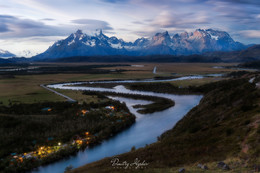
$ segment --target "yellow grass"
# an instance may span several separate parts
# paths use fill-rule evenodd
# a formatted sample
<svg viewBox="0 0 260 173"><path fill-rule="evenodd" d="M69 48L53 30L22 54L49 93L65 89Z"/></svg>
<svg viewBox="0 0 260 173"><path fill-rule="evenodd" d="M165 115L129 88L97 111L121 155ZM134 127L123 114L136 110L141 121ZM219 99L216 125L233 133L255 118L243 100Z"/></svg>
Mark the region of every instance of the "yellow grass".
<svg viewBox="0 0 260 173"><path fill-rule="evenodd" d="M198 79L186 80L176 81L168 82L176 86L181 87L196 86L200 86L208 83L215 82L221 80L223 80L223 78L215 78L212 77L208 78Z"/></svg>
<svg viewBox="0 0 260 173"><path fill-rule="evenodd" d="M233 64L227 64L205 63L132 63L134 64L144 65L144 67L122 66L106 68L113 70L118 69L129 70L122 73L108 74L60 74L38 75L22 75L17 76L13 79L0 79L0 102L3 102L4 104L8 104L9 100L13 102L17 101L20 102L30 103L34 102L51 101L64 101L65 99L40 87L40 84L45 84L61 82L78 81L100 80L121 79L151 78L157 76L171 76L174 72L182 75L193 74L219 73L229 72L233 70L227 69L216 69L211 67L216 66L224 66L235 65ZM204 79L202 80L193 80L173 82L175 84L180 86L197 85L209 82L216 79ZM83 100L82 96L74 91L63 91L63 93L67 92L69 96L75 99L80 98L78 99ZM66 64L66 66L89 65L93 65L93 63L74 63L70 64ZM158 74L153 74L152 71L156 65ZM53 65L53 63L47 63L45 66ZM63 66L65 64L57 64Z"/></svg>
<svg viewBox="0 0 260 173"><path fill-rule="evenodd" d="M185 75L190 74L199 74L218 73L224 73L233 71L235 70L229 69L222 69L212 68L215 66L228 66L237 65L233 63L136 63L133 65L144 65L144 67L136 67L130 66L116 67L102 68L104 69L108 69L113 70L118 69L129 70L133 70L124 73L129 74L133 74L131 73L138 74L147 74L152 75L153 68L156 66L157 68L157 75L168 75L172 73L185 74Z"/></svg>
<svg viewBox="0 0 260 173"><path fill-rule="evenodd" d="M75 100L76 100L80 103L86 102L87 103L93 102L96 103L101 100L96 97L98 96L90 95L86 95L82 94L82 91L78 91L68 90L54 89L57 91L60 93L61 93L70 97Z"/></svg>

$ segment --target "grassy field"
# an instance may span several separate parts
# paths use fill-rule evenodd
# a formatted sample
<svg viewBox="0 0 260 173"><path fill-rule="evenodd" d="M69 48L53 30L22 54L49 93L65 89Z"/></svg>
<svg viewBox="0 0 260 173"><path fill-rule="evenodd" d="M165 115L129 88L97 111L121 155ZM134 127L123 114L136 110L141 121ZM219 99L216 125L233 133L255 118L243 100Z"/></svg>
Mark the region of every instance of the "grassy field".
<svg viewBox="0 0 260 173"><path fill-rule="evenodd" d="M188 80L177 81L167 82L170 83L175 86L182 87L197 86L199 86L213 82L219 81L224 79L222 78L215 78L211 77L209 78L198 79Z"/></svg>
<svg viewBox="0 0 260 173"><path fill-rule="evenodd" d="M0 102L3 102L3 104L8 104L10 99L11 102L17 102L30 103L48 101L65 101L65 99L46 90L39 85L42 84L46 84L62 82L79 81L97 80L112 79L122 79L130 77L125 74L117 74L113 75L109 74L56 74L50 74L48 75L27 75L21 76L19 75L14 78L8 79L0 79ZM79 93L72 91L62 91L70 94L68 95L76 100L79 96Z"/></svg>
<svg viewBox="0 0 260 173"><path fill-rule="evenodd" d="M182 75L195 74L199 74L220 73L224 73L233 71L235 70L229 69L224 69L212 68L215 66L232 66L237 64L231 63L137 63L131 65L143 65L143 67L129 66L114 68L115 67L103 68L113 70L118 69L129 70L125 73L129 75L144 74L150 75L153 70L153 69L156 65L157 68L157 76L164 75L169 75L173 73L181 74Z"/></svg>
<svg viewBox="0 0 260 173"><path fill-rule="evenodd" d="M61 82L76 81L100 80L121 79L131 79L150 78L158 76L169 76L173 73L177 73L182 75L193 74L219 73L223 73L233 71L229 69L217 69L211 67L218 66L229 66L235 64L230 64L198 63L162 63L158 64L152 63L143 63L141 64L131 64L134 65L144 65L144 67L130 66L126 66L110 67L106 69L114 70L119 69L128 70L121 73L109 74L55 74L33 75L17 75L13 78L6 79L0 78L0 102L6 105L10 102L8 101L15 102L32 103L36 102L51 101L64 101L65 99L50 92L40 87L40 84L45 84ZM188 81L184 81L172 82L178 86L199 85L210 82L217 79L210 78L208 79L194 80ZM64 93L68 93L69 96L77 100L78 99L82 100L82 96L79 92L69 91L61 91ZM79 64L75 63L76 64L69 64L71 66L94 65L91 63L83 63ZM67 64L63 64L49 63L42 66L47 66L60 65L58 66L69 65ZM158 74L153 74L152 71L155 65L157 68Z"/></svg>
<svg viewBox="0 0 260 173"><path fill-rule="evenodd" d="M86 102L87 103L92 103L90 102L96 103L100 101L100 99L95 95L90 95L82 94L82 91L78 91L68 90L55 89L56 91L72 98L76 100L80 103Z"/></svg>
<svg viewBox="0 0 260 173"><path fill-rule="evenodd" d="M8 79L0 79L0 102L3 102L3 104L8 104L9 100L13 102L17 102L30 103L48 101L65 101L65 99L40 87L40 84L45 84L63 82L76 81L99 80L120 78L126 78L126 75L122 74L123 75L100 74L95 75L85 74L51 74L47 75L27 75L21 76L19 75L14 78ZM69 95L76 100L79 95L75 92L75 98L73 92L72 90ZM62 92L68 92L67 90Z"/></svg>

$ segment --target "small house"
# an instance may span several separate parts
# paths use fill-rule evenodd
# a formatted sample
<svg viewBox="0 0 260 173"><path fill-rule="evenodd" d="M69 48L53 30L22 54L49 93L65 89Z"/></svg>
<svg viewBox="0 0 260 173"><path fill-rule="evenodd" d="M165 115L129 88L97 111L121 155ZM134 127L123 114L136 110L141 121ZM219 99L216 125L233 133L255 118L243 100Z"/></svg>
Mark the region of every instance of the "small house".
<svg viewBox="0 0 260 173"><path fill-rule="evenodd" d="M47 108L42 108L42 112L43 111L49 112L53 110L49 107L45 107Z"/></svg>
<svg viewBox="0 0 260 173"><path fill-rule="evenodd" d="M106 109L115 110L115 107L113 106L107 106L105 107Z"/></svg>
<svg viewBox="0 0 260 173"><path fill-rule="evenodd" d="M86 110L82 109L84 110L81 110L82 117L83 116L84 116L90 111Z"/></svg>

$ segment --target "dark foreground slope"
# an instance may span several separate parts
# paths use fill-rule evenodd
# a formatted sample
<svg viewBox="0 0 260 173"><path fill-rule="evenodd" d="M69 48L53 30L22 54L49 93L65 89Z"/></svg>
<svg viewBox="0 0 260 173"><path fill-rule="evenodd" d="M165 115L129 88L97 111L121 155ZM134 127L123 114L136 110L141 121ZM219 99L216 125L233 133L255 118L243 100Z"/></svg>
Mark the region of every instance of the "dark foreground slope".
<svg viewBox="0 0 260 173"><path fill-rule="evenodd" d="M238 65L239 67L244 68L259 69L260 69L260 60L256 61L255 61L243 63Z"/></svg>
<svg viewBox="0 0 260 173"><path fill-rule="evenodd" d="M248 62L255 61L260 59L260 45L258 44L259 45L254 45L244 50L239 51L225 52L208 52L203 55L206 57L212 57L210 58L216 57L220 58L222 61L229 62Z"/></svg>
<svg viewBox="0 0 260 173"><path fill-rule="evenodd" d="M234 164L228 163L233 170L239 170L247 166L247 169L252 170L255 165L260 165L260 146L258 145L260 140L260 125L259 127L260 118L259 114L260 110L258 103L260 95L260 91L256 88L254 83L248 83L249 76L245 78L235 79L204 85L199 90L203 89L205 95L198 106L192 109L182 120L178 122L176 126L159 137L158 142L137 150L117 156L123 162L133 163L137 157L141 162L144 160L149 164L144 170L136 169L117 169L111 166L111 158L107 158L102 160L82 167L74 170L75 173L90 172L155 172L155 167L158 172L166 172L161 170L163 170L175 167L180 167L197 163L208 163L236 158L239 161ZM210 170L218 168L209 167Z"/></svg>

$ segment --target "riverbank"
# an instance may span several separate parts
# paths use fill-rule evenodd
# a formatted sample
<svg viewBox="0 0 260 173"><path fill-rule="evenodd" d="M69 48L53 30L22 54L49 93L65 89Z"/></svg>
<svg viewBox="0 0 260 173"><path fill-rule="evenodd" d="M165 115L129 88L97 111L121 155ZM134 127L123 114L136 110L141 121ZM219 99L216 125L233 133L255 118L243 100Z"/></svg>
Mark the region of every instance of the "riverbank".
<svg viewBox="0 0 260 173"><path fill-rule="evenodd" d="M104 92L88 91L84 91L83 94L90 95L100 95L100 94L108 96L117 96L127 98L131 98L137 100L145 100L152 101L152 103L147 104L143 105L141 104L137 104L132 107L136 108L139 108L138 113L145 114L157 112L165 110L175 105L174 101L170 99L162 97L152 96L143 95L133 94L120 93L112 92Z"/></svg>
<svg viewBox="0 0 260 173"><path fill-rule="evenodd" d="M66 167L70 165L77 167L83 165L81 164L92 162L103 158L107 156L111 156L129 151L134 146L134 148L139 148L156 141L157 137L167 130L171 128L176 123L192 108L197 105L202 96L200 95L174 95L155 93L150 92L134 91L129 90L122 86L118 86L112 89L102 88L95 88L74 86L75 83L64 83L62 84L56 84L48 85L48 87L56 89L83 91L89 90L92 92L114 92L117 94L129 94L127 93L135 94L135 97L149 97L154 96L162 98L170 99L175 101L175 106L164 110L159 112L155 112L144 115L139 114L136 109L134 105L139 105L150 104L150 102L139 100L135 100L131 98L127 98L114 96L112 98L120 101L121 102L125 102L130 111L137 116L136 123L128 129L98 146L78 153L67 161L58 162L45 166L39 168L39 171L34 172L53 172L55 169L55 172L63 172Z"/></svg>
<svg viewBox="0 0 260 173"><path fill-rule="evenodd" d="M39 166L51 163L58 160L63 159L79 151L79 150L99 144L104 140L113 136L132 125L135 121L135 116L131 114L126 106L117 101L102 97L98 103L83 104L63 102L55 102L28 104L11 104L8 106L0 106L0 129L1 133L0 142L0 156L1 160L0 165L0 169L4 172L23 172Z"/></svg>

